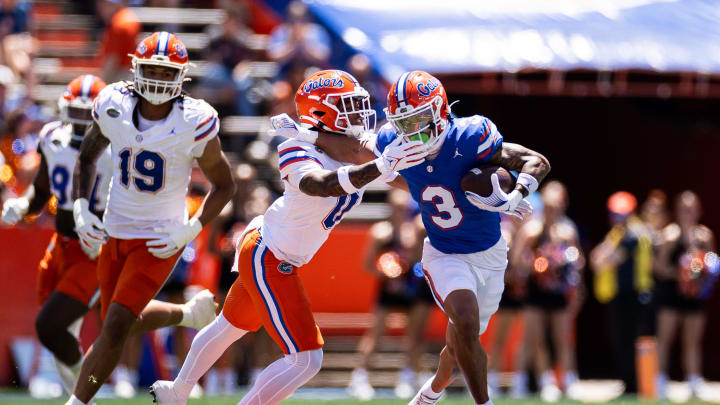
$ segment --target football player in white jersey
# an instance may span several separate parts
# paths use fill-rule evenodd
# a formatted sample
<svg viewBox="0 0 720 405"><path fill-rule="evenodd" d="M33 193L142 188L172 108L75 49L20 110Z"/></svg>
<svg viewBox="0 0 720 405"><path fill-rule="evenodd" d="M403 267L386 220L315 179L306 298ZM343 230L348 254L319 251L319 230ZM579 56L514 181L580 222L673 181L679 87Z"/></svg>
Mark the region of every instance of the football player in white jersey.
<svg viewBox="0 0 720 405"><path fill-rule="evenodd" d="M92 305L98 289L98 282L95 272L100 244L82 244L74 230L75 226L72 211L72 173L86 128L92 123L91 110L93 100L106 85L101 78L91 75L82 75L71 81L59 99L60 120L47 123L40 132L39 147L41 159L39 169L32 185L21 197L9 199L3 204L2 221L12 225L21 220L25 215L39 213L53 195L57 200L57 211L55 219L56 230L39 265L37 284L38 301L42 306L36 320L36 329L40 342L52 352L65 389L71 395L83 356L78 340L83 317ZM98 167L89 201L89 210L100 214L104 209L111 177L109 149L103 153L98 161Z"/></svg>
<svg viewBox="0 0 720 405"><path fill-rule="evenodd" d="M278 145L280 174L285 186L285 192L264 214L251 220L238 242L235 264L239 275L229 292L221 314L197 335L178 377L173 381L157 381L151 389L157 403L173 405L185 404L192 388L199 379L230 345L249 331L254 331L263 326L286 355L262 371L255 383L239 404L278 404L317 373L321 367L323 339L313 317L310 304L298 274L298 268L308 263L346 213L360 202L366 185L376 179L392 181L395 171L421 163L426 153L420 150L421 142L392 145L377 159L361 165L348 165L332 159L309 143L290 140ZM304 125L354 137L374 128L374 111L370 108L369 95L350 74L338 70L328 70L315 73L305 80L298 90L295 99L298 115Z"/></svg>
<svg viewBox="0 0 720 405"><path fill-rule="evenodd" d="M97 272L100 285L101 315L104 321L99 337L83 362L79 381L68 404L87 404L116 366L125 341L129 334L171 325L189 326L200 329L215 318L214 296L206 289L184 306L152 300L167 278L183 248L221 211L235 191L230 166L222 151L217 137L219 122L216 111L206 103L182 94L182 86L189 63L186 49L174 34L157 32L144 39L138 46L132 58L134 81L110 84L96 97L92 112L94 122L84 137L75 171L73 190L76 197L73 207L77 233L87 243L105 243L100 254ZM113 177L103 222L89 210L89 201L98 157L109 144L111 149ZM213 186L200 209L189 221L185 203L192 166L195 160Z"/></svg>

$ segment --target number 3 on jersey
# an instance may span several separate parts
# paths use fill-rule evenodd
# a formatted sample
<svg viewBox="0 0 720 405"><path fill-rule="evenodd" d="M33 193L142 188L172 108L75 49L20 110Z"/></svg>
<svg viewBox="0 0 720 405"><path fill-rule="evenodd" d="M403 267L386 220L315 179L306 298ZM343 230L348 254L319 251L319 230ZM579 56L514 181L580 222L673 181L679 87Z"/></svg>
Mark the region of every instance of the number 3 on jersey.
<svg viewBox="0 0 720 405"><path fill-rule="evenodd" d="M462 211L457 205L456 201L452 192L444 187L437 185L432 185L424 188L421 195L423 202L432 203L437 211L437 215L430 216L433 223L442 229L447 230L453 229L460 225L464 217Z"/></svg>
<svg viewBox="0 0 720 405"><path fill-rule="evenodd" d="M155 193L163 187L165 172L165 160L160 154L142 149L134 154L131 148L125 148L119 152L121 174L120 183L126 188L129 186L131 176L136 190L143 192ZM133 169L132 177L130 171L131 166Z"/></svg>

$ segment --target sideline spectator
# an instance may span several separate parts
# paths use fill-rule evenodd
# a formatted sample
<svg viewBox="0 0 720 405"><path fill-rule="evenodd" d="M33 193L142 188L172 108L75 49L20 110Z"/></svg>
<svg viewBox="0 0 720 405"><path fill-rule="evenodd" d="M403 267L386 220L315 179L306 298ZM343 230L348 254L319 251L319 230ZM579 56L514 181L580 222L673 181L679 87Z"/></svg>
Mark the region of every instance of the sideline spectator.
<svg viewBox="0 0 720 405"><path fill-rule="evenodd" d="M15 74L22 77L28 88L31 88L35 83L32 73L32 60L37 50L37 42L30 33L32 26L32 4L28 1L3 0L0 4L0 37L2 45L2 63L10 67Z"/></svg>
<svg viewBox="0 0 720 405"><path fill-rule="evenodd" d="M216 107L221 115L237 114L242 115L257 115L256 106L248 101L247 95L251 82L249 78L236 82L233 77L233 70L241 63L249 59L253 56L247 42L253 32L247 27L248 11L244 2L236 2L233 8L226 9L226 17L221 25L210 30L210 40L206 50L207 70L194 94L204 99Z"/></svg>
<svg viewBox="0 0 720 405"><path fill-rule="evenodd" d="M365 54L356 54L348 59L347 66L347 71L354 76L365 90L367 90L370 96L370 104L376 112L377 117L384 117L383 109L385 108L387 99L385 96L388 92L388 88L377 76L373 70L370 59ZM378 121L376 128L381 126Z"/></svg>
<svg viewBox="0 0 720 405"><path fill-rule="evenodd" d="M618 191L610 196L607 203L610 223L612 227L602 242L591 251L590 259L595 275L595 296L600 303L607 303L609 307L609 329L612 341L612 352L615 356L616 374L624 381L626 393L637 393L637 388L635 359L636 341L639 336L651 335L653 319L651 306L653 281L651 272L653 255L651 236L644 224L635 214L637 200L630 192Z"/></svg>
<svg viewBox="0 0 720 405"><path fill-rule="evenodd" d="M665 227L663 231L663 243L658 254L658 274L657 297L659 302L658 327L658 353L659 373L656 380L657 393L661 400L666 398L671 346L677 331L682 331L682 367L693 395L697 397L704 384L702 376L702 340L706 317L706 301L712 292L713 285L717 277L718 265L714 234L708 227L699 223L702 212L699 196L691 191L684 191L675 200L675 222Z"/></svg>
<svg viewBox="0 0 720 405"><path fill-rule="evenodd" d="M557 363L564 372L562 386L570 398L576 397L577 369L575 359L574 324L582 294L580 287L580 275L585 261L580 245L576 224L565 215L568 204L568 194L564 185L557 181L550 181L541 190L543 210L540 217L531 219L521 225L514 239L510 259L513 268L527 276L527 292L525 312L525 349L528 360L532 358L542 400L555 403L563 393L553 371L555 362L551 359L551 352L546 342L546 336L551 336ZM513 382L513 389L519 394L527 390L523 386L528 384L522 366Z"/></svg>
<svg viewBox="0 0 720 405"><path fill-rule="evenodd" d="M141 28L140 22L135 14L126 4L125 0L98 0L96 4L98 14L105 24L106 28L99 57L100 72L97 74L108 83L130 78L131 59L128 55L134 53L137 43L137 37Z"/></svg>
<svg viewBox="0 0 720 405"><path fill-rule="evenodd" d="M277 26L271 33L267 51L270 58L282 65L281 70L283 74L287 71L287 67L293 64L300 64L306 67L315 66L326 69L330 55L331 47L330 36L322 26L312 22L306 5L300 1L294 0L287 7L286 23Z"/></svg>
<svg viewBox="0 0 720 405"><path fill-rule="evenodd" d="M495 398L501 394L500 387L500 372L503 368L514 371L512 383L509 394L514 399L519 399L527 396L526 366L526 349L524 344L519 344L513 356L511 365L503 363L504 354L512 342L509 336L514 322L524 322L524 312L527 284L527 274L513 267L509 262L505 274L505 285L498 310L494 316L495 333L488 359L488 389L490 398ZM514 236L524 220L510 215L501 215L501 234L508 245L509 257L513 251ZM540 207L533 203L535 213L541 212Z"/></svg>

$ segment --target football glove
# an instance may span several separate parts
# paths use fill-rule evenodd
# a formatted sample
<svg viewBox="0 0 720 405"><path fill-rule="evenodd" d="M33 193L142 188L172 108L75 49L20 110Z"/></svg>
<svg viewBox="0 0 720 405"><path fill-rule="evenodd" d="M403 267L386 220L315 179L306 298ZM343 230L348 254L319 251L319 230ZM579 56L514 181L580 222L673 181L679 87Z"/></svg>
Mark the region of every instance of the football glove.
<svg viewBox="0 0 720 405"><path fill-rule="evenodd" d="M383 176L391 172L395 172L415 166L423 162L428 153L427 149L424 146L423 142L419 141L415 141L402 143L402 138L398 137L385 148L381 156L374 161Z"/></svg>
<svg viewBox="0 0 720 405"><path fill-rule="evenodd" d="M271 127L268 131L268 136L282 136L288 138L306 142L313 144L316 142L319 133L299 125L286 113L281 114L277 115L270 118Z"/></svg>
<svg viewBox="0 0 720 405"><path fill-rule="evenodd" d="M29 205L29 200L23 196L18 198L11 198L5 201L3 205L2 214L2 221L9 225L13 225L22 219L28 211Z"/></svg>
<svg viewBox="0 0 720 405"><path fill-rule="evenodd" d="M493 191L491 195L487 197L483 197L470 191L465 191L466 197L470 203L483 210L503 213L516 216L522 219L532 214L533 209L529 202L523 198L522 194L517 189L509 193L505 193L500 186L497 174L491 174L491 182L493 187Z"/></svg>
<svg viewBox="0 0 720 405"><path fill-rule="evenodd" d="M155 256L162 259L168 258L174 255L183 248L199 234L203 227L201 222L196 218L192 218L187 224L174 226L170 226L155 228L154 231L165 235L145 242L149 252Z"/></svg>
<svg viewBox="0 0 720 405"><path fill-rule="evenodd" d="M107 241L107 234L104 225L100 219L89 210L89 203L87 199L83 198L79 198L74 201L73 206L73 214L75 222L75 231L80 239L80 243L84 252L90 256L92 252L99 251L100 246Z"/></svg>

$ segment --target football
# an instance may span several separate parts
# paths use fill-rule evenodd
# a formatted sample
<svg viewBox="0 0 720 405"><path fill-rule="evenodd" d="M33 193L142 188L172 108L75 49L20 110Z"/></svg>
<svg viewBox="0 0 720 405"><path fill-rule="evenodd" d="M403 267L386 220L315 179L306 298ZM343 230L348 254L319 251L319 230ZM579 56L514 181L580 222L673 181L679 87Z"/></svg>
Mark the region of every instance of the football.
<svg viewBox="0 0 720 405"><path fill-rule="evenodd" d="M461 180L461 188L465 191L471 191L483 197L491 196L493 189L491 179L491 174L497 174L501 188L507 193L511 192L515 185L515 178L505 169L499 166L487 165L473 168L465 174Z"/></svg>

